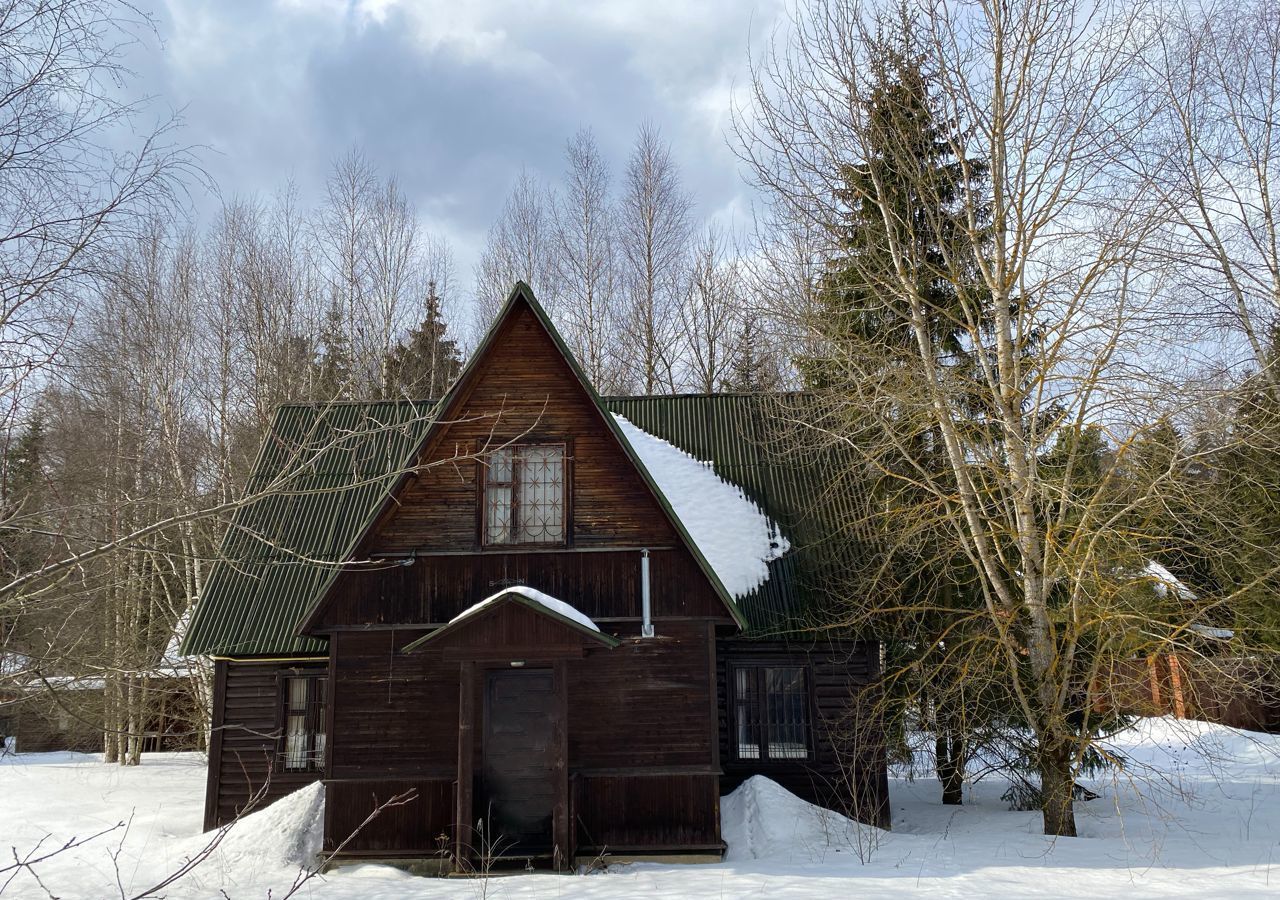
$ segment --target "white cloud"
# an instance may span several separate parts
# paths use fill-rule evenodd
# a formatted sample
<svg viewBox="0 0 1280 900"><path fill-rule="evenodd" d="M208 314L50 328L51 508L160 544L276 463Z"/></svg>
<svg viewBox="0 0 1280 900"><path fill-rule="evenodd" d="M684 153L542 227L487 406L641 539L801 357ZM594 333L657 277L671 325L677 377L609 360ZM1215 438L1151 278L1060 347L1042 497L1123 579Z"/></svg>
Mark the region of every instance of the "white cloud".
<svg viewBox="0 0 1280 900"><path fill-rule="evenodd" d="M737 176L737 161L725 142L731 92L747 78L747 40L772 28L781 0L621 0L611 3L468 0L159 0L163 58L142 88L184 111L190 142L213 148L206 165L226 196L268 192L293 177L307 202L314 202L332 161L355 142L385 171L399 176L429 226L444 233L455 244L461 279L467 282L484 233L522 164L551 181L561 176L564 141L580 126L590 126L618 170L641 121L659 125L704 213L739 221L750 193Z"/></svg>

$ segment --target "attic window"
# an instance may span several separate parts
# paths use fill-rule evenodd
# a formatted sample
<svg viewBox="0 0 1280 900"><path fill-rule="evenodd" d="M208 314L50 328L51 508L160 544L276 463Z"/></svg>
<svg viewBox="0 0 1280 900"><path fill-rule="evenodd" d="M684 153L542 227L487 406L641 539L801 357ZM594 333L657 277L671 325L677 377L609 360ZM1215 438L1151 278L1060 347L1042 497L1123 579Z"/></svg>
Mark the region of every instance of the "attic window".
<svg viewBox="0 0 1280 900"><path fill-rule="evenodd" d="M566 494L566 457L564 444L507 445L486 455L483 519L482 527L485 545L535 544L560 545L565 544Z"/></svg>

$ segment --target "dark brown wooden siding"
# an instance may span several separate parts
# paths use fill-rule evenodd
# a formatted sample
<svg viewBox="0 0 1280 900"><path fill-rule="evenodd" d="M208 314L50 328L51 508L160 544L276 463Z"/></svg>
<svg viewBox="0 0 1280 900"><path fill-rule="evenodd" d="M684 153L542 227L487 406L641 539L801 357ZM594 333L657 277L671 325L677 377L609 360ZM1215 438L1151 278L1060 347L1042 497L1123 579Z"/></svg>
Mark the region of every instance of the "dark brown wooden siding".
<svg viewBox="0 0 1280 900"><path fill-rule="evenodd" d="M334 703L332 755L330 777L337 779L364 777L387 778L415 778L453 775L457 766L458 664L425 654L405 654L398 651L423 633L415 630L385 630L369 632L343 632L332 637L336 677L331 693Z"/></svg>
<svg viewBox="0 0 1280 900"><path fill-rule="evenodd" d="M285 772L279 764L279 736L282 730L281 679L290 674L322 674L327 670L324 662L299 663L219 661L216 675L214 735L211 745L205 828L211 828L229 821L242 811L252 797L267 783L267 791L259 802L259 808L321 778L322 772Z"/></svg>
<svg viewBox="0 0 1280 900"><path fill-rule="evenodd" d="M415 797L408 804L383 811L343 848L346 856L429 856L441 850L440 836L452 834L457 751L458 665L422 654L402 654L398 650L424 633L420 630L384 630L367 632L344 632L331 636L334 678L330 694L333 704L329 776L326 780L325 848L333 849L350 835L379 804L410 790Z"/></svg>
<svg viewBox="0 0 1280 900"><path fill-rule="evenodd" d="M681 621L659 626L657 638L638 641L635 627L628 625L622 647L589 649L584 657L565 660L568 707L568 758L576 839L580 849L702 849L718 847L719 770L716 761L712 621ZM326 835L331 847L382 800L413 787L422 799L383 821L381 816L345 850L352 855L429 855L437 850L436 837L451 835L457 752L460 662L428 646L410 655L397 652L423 632L411 628L363 632L342 631L334 636L335 671L333 733ZM476 634L520 657L519 640L531 653L547 646L546 639L562 645L565 626L546 620L558 632L543 634L526 621L530 611L514 605L492 624L501 634L479 627ZM473 733L482 734L484 673L473 681ZM476 739L471 754L474 773L483 771L483 745ZM485 667L508 667L506 659L486 662ZM528 669L552 665L530 659ZM464 649L450 640L449 655Z"/></svg>
<svg viewBox="0 0 1280 900"><path fill-rule="evenodd" d="M635 640L636 628L630 630L632 638L616 649L594 653L586 660L569 663L569 750L571 767L581 770L713 765L715 732L711 703L711 654L707 622L659 622L655 639Z"/></svg>
<svg viewBox="0 0 1280 900"><path fill-rule="evenodd" d="M325 827L325 849L331 851L344 842L343 855L353 857L430 857L445 852L453 827L454 779L450 777L400 779L378 778L338 779L326 780ZM365 820L381 806L398 797L404 798L407 802L385 807L366 825Z"/></svg>
<svg viewBox="0 0 1280 900"><path fill-rule="evenodd" d="M569 663L569 755L578 852L637 850L664 851L719 849L718 748L715 741L712 622L659 622L656 638L641 641L633 628L622 646Z"/></svg>
<svg viewBox="0 0 1280 900"><path fill-rule="evenodd" d="M411 566L393 566L373 571L351 571L340 576L320 628L338 628L352 624L403 625L445 623L475 602L513 584L528 585L569 602L592 619L641 616L640 553L631 550L612 552L506 553L489 552L474 555L418 557ZM726 617L724 608L689 552L681 548L651 552L651 594L655 617Z"/></svg>
<svg viewBox="0 0 1280 900"><path fill-rule="evenodd" d="M763 774L804 799L886 827L890 819L883 730L872 716L875 682L879 672L879 649L875 643L794 644L759 641L721 641L719 645L717 687L721 766L723 770L722 793L728 793L752 775ZM812 758L805 760L738 760L733 743L733 718L728 695L728 671L732 664L803 665L809 670L813 743Z"/></svg>
<svg viewBox="0 0 1280 900"><path fill-rule="evenodd" d="M576 844L579 854L637 852L719 851L722 847L719 829L719 776L712 773L647 772L639 770L629 774L581 774L573 777L573 804L576 826Z"/></svg>
<svg viewBox="0 0 1280 900"><path fill-rule="evenodd" d="M570 445L572 480L570 496L573 546L659 546L676 544L676 533L600 417L600 413L531 311L519 306L501 328L458 410L433 442L435 448L421 464L434 466L421 474L403 491L397 512L382 524L369 548L373 554L403 552L423 547L435 550L478 550L477 507L477 462L468 456L481 448L510 440L564 442Z"/></svg>

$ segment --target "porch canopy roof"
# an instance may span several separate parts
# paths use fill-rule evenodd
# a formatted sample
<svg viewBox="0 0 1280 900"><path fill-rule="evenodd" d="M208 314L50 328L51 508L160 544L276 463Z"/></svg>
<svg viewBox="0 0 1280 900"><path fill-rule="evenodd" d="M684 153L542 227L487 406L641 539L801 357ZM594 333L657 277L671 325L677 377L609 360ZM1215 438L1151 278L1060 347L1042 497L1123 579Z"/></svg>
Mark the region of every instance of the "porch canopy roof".
<svg viewBox="0 0 1280 900"><path fill-rule="evenodd" d="M527 587L513 586L497 593L474 605L440 628L406 646L404 652L439 650L452 657L475 659L514 655L537 659L584 655L587 649L603 647L611 649L622 643L618 638L603 632L592 621L569 604Z"/></svg>

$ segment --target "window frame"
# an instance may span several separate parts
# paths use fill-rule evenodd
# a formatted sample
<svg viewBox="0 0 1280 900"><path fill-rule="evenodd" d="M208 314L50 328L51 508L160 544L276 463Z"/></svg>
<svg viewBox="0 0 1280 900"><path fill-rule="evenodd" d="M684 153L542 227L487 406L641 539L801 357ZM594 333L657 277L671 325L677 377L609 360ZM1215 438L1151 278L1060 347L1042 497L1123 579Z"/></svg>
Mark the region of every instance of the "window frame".
<svg viewBox="0 0 1280 900"><path fill-rule="evenodd" d="M727 737L730 757L737 763L761 766L810 765L816 762L815 721L813 670L809 662L784 657L766 659L734 661L728 663L726 677L726 689L729 725ZM803 756L769 756L769 723L768 719L769 697L767 672L771 669L799 669L803 679ZM758 744L759 756L742 755L739 737L739 700L738 675L740 671L748 672L758 698L757 715L761 723Z"/></svg>
<svg viewBox="0 0 1280 900"><path fill-rule="evenodd" d="M328 672L293 670L282 671L278 678L278 728L277 757L280 773L287 774L325 773L330 754L329 715L331 700ZM305 766L289 766L288 743L291 712L290 684L294 679L306 681L307 687L304 717L306 744L304 752ZM323 734L323 745L317 756L316 739ZM324 693L317 703L317 694L322 689Z"/></svg>
<svg viewBox="0 0 1280 900"><path fill-rule="evenodd" d="M479 548L486 551L507 552L529 549L553 549L566 548L572 545L573 448L571 439L559 438L515 440L497 442L490 441L477 449L477 516L476 541ZM518 519L520 504L520 482L516 475L520 451L527 448L560 448L562 456L563 485L562 496L562 536L556 541L518 541L496 542L489 539L488 503L489 475L490 466L488 456L500 450L513 450L511 492L511 519L513 530Z"/></svg>

